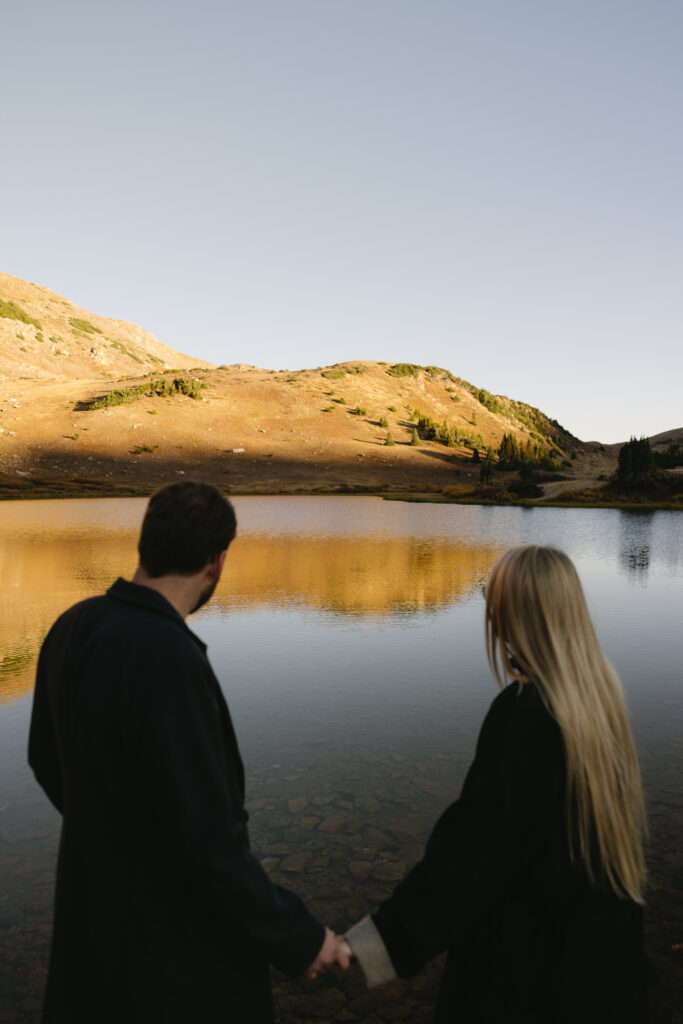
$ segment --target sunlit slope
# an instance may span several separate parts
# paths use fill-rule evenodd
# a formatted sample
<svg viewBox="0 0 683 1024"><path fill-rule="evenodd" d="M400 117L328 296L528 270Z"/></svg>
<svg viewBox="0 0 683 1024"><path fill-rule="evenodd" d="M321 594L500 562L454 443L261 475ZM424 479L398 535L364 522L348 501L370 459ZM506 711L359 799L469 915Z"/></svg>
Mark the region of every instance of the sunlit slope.
<svg viewBox="0 0 683 1024"><path fill-rule="evenodd" d="M141 327L121 320L111 319L85 310L46 288L0 272L0 381L23 379L115 378L127 374L138 374L151 369L180 368L212 365L202 360L184 355L164 345Z"/></svg>
<svg viewBox="0 0 683 1024"><path fill-rule="evenodd" d="M178 374L157 372L116 381L14 382L0 387L0 391L0 473L19 475L24 490L38 477L93 481L104 488L121 482L144 491L179 474L198 476L235 491L363 487L400 488L444 486L460 473L473 478L479 471L471 465L474 454L497 449L505 433L513 435L520 446L532 445L568 465L570 455L581 450L581 443L538 410L502 396L493 396L442 369L410 367L402 376L400 366L364 361L308 370L275 372L238 365ZM419 424L426 419L449 435L449 443L434 437Z"/></svg>

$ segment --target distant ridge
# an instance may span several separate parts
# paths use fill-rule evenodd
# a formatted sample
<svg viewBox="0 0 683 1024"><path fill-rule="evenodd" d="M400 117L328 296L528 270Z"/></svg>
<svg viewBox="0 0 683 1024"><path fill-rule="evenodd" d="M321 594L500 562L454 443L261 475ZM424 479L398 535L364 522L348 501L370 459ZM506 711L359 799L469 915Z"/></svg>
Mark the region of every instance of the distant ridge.
<svg viewBox="0 0 683 1024"><path fill-rule="evenodd" d="M123 376L168 368L212 367L211 363L178 352L160 342L141 327L125 321L106 318L85 310L49 289L0 272L0 380L35 379L49 380L98 379L115 379Z"/></svg>

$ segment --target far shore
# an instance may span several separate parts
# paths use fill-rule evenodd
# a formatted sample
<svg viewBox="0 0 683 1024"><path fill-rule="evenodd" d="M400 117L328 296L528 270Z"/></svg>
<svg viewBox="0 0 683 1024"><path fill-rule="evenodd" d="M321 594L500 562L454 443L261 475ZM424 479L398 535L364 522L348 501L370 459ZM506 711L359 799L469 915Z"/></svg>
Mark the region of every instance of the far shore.
<svg viewBox="0 0 683 1024"><path fill-rule="evenodd" d="M590 500L526 498L514 498L499 500L479 494L475 490L455 495L437 490L388 490L384 488L360 485L267 487L256 485L249 487L221 488L228 496L371 496L390 501L400 501L412 503L449 504L533 508L607 508L641 512L661 510L683 511L683 503L674 501L656 501L605 499ZM92 481L20 477L9 478L3 473L0 477L0 501L11 501L100 498L149 497L159 485L158 481L150 483L136 482Z"/></svg>

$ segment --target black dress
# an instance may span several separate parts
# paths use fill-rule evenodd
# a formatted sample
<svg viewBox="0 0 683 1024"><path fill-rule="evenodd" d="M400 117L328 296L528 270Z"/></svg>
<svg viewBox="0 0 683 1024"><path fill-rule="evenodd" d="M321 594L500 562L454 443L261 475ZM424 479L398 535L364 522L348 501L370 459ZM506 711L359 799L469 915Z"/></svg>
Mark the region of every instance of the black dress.
<svg viewBox="0 0 683 1024"><path fill-rule="evenodd" d="M494 700L481 730L475 755L459 799L442 815L429 839L423 859L372 917L398 976L410 976L441 951L448 950L434 1021L479 1024L641 1024L647 1019L648 964L643 951L642 908L630 900L618 898L606 884L592 887L583 871L569 861L565 814L565 754L560 729L546 709L533 683L509 686Z"/></svg>

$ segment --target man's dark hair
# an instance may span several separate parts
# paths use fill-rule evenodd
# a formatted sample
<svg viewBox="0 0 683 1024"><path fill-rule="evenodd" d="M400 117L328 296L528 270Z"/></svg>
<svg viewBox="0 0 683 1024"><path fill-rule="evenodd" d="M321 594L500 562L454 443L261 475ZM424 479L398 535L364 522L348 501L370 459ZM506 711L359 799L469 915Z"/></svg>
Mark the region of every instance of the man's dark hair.
<svg viewBox="0 0 683 1024"><path fill-rule="evenodd" d="M190 481L183 481L163 487L151 497L142 525L138 548L141 565L152 578L170 574L190 575L202 569L228 547L236 532L236 517L231 503L213 485Z"/></svg>

